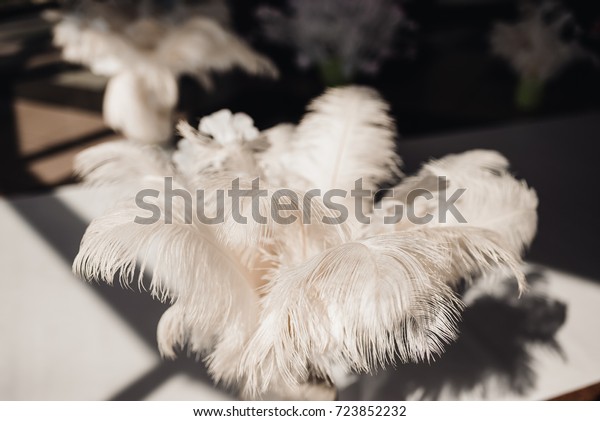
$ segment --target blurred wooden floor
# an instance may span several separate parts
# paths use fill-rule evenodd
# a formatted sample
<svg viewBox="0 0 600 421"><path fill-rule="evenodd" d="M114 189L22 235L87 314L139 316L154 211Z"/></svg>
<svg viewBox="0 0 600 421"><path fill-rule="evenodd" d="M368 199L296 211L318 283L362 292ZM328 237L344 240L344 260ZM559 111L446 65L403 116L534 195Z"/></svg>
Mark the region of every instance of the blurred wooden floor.
<svg viewBox="0 0 600 421"><path fill-rule="evenodd" d="M26 168L43 185L53 186L63 183L71 178L73 158L80 151L98 143L118 138L119 136L108 132L100 114L23 99L17 99L14 104L14 110L19 141L19 149L23 157L27 162ZM97 137L81 145L75 141L94 134L101 134ZM45 154L45 151L54 150L70 143L74 145L51 154Z"/></svg>

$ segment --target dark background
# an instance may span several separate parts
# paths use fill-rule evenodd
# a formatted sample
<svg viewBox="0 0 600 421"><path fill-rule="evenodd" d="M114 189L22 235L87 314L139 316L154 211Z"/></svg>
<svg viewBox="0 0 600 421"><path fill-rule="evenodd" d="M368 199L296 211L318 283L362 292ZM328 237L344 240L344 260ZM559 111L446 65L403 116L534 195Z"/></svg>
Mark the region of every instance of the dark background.
<svg viewBox="0 0 600 421"><path fill-rule="evenodd" d="M417 25L415 32L399 31L396 42L397 55L386 61L376 76L358 75L354 83L375 86L390 103L402 138L413 139L433 134L497 126L517 122L570 115L598 108L600 104L600 69L590 60L582 60L574 63L547 84L543 102L535 112L522 112L515 107L514 95L518 77L507 64L490 53L489 34L494 22L514 20L517 15L517 0L408 0L399 2ZM190 78L182 77L179 109L185 112L191 120L224 107L250 114L261 129L286 121L298 121L307 102L325 89L316 69L301 70L296 66L294 53L291 49L274 45L261 38L255 15L256 6L260 4L282 5L279 0L230 0L234 28L259 50L274 59L283 76L277 81L263 80L237 72L215 75L215 89L208 93ZM12 143L10 104L14 96L101 112L102 93L55 86L51 80L55 74L76 67L59 61L31 69L23 69L24 62L32 56L52 49L49 24L22 35L20 52L0 56L2 137L10 140L2 142L3 154L15 155L10 149ZM43 9L54 6L57 2L49 2L38 5L15 0L0 2L0 35L4 25L35 17ZM600 1L565 1L574 13L587 34L600 22ZM24 191L42 187L34 182L8 181L4 171L0 184L2 191ZM589 37L585 41L593 52L598 48ZM3 165L14 165L4 159Z"/></svg>

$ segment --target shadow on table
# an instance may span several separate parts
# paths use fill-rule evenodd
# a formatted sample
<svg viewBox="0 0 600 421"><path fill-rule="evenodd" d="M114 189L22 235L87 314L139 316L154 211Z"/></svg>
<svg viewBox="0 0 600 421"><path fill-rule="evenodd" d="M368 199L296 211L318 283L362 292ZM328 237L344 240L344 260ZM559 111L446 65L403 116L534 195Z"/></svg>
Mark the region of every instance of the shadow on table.
<svg viewBox="0 0 600 421"><path fill-rule="evenodd" d="M418 399L428 400L447 399L457 399L462 396L485 399L490 389L494 390L493 398L503 395L523 395L535 387L537 376L532 367L531 347L544 347L562 357L561 349L554 336L566 320L566 305L546 294L543 273L533 272L527 275L530 291L519 298L515 280L504 280L491 291L481 291L476 287L466 293L465 300L468 304L459 327L460 335L435 362L399 365L396 369L391 368L373 376L361 376L358 382L341 391L339 400L395 400Z"/></svg>

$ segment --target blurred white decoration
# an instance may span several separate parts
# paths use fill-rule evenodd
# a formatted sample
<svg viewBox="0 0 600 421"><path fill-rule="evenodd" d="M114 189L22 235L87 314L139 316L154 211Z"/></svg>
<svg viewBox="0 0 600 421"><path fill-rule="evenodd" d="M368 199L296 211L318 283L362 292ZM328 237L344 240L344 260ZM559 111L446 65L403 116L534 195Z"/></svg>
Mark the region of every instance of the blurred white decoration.
<svg viewBox="0 0 600 421"><path fill-rule="evenodd" d="M563 7L561 2L554 0L547 0L540 3L534 3L527 1L522 2L520 18L515 24L497 23L494 28L491 35L491 44L493 53L509 62L513 69L519 75L520 80L516 98L517 104L520 108L527 110L536 108L540 103L545 83L558 74L565 67L574 60L587 55L575 36L578 28L573 15Z"/></svg>
<svg viewBox="0 0 600 421"><path fill-rule="evenodd" d="M373 74L378 72L382 63L394 53L394 39L399 28L413 29L414 25L394 0L288 0L289 15L277 9L267 6L260 7L257 12L266 37L273 42L291 46L297 51L297 59L300 67L318 66L326 83L330 85L341 84L352 80L357 73Z"/></svg>
<svg viewBox="0 0 600 421"><path fill-rule="evenodd" d="M158 324L158 341L162 355L172 359L183 345L204 356L214 380L237 386L244 398L330 399L335 395L331 379L344 372L370 372L388 363L428 360L443 352L444 346L457 337L457 324L463 305L453 288L461 281L500 267L515 274L520 290L524 287L520 256L534 237L537 220L535 192L509 175L507 159L494 151L473 151L427 163L417 175L403 180L378 210L371 197L364 200L373 223L361 225L352 212L347 221L325 223L323 217L338 218L338 212L308 190L352 189L360 177L365 188L373 189L398 173L399 158L394 151L396 131L386 103L369 87L331 88L308 107L308 113L299 125L281 125L258 134L249 116L222 111L202 119L198 130L182 122L178 128L184 137L171 159L161 150L122 142L105 143L82 152L75 163L82 178L95 183L137 180L137 190L112 211L90 223L73 268L83 278L142 285L141 274L151 260L152 278L148 289L156 296L173 304ZM437 217L427 223L407 223L402 219L387 223L382 219L391 214L389 203L416 208L410 190L428 187L434 199L418 206ZM461 188L468 189L455 205L468 221L443 220L442 194L453 195ZM218 201L219 193L227 197L235 182L252 193L241 198L237 209L247 222L236 220L233 201ZM171 187L179 189L178 196L201 192L200 201L185 207L182 200L164 196ZM153 223L134 223L135 217L148 217L151 209L161 214ZM152 187L158 194L135 200L135 192ZM216 216L223 209L223 220L213 224L205 218ZM284 224L276 215L297 217L296 221ZM265 190L250 189L256 176ZM430 181L442 176L447 177L441 186ZM311 205L307 222L306 197Z"/></svg>
<svg viewBox="0 0 600 421"><path fill-rule="evenodd" d="M211 87L210 72L223 72L238 67L251 74L277 77L277 71L271 61L252 50L248 45L227 28L228 11L223 1L217 0L190 2L181 1L103 2L84 0L70 12L63 15L54 28L54 41L57 46L62 47L64 60L89 66L93 73L110 77L104 99L104 118L109 126L122 132L129 139L139 142L156 144L169 141L173 130L172 114L178 98L178 77L183 74L193 75L207 88Z"/></svg>

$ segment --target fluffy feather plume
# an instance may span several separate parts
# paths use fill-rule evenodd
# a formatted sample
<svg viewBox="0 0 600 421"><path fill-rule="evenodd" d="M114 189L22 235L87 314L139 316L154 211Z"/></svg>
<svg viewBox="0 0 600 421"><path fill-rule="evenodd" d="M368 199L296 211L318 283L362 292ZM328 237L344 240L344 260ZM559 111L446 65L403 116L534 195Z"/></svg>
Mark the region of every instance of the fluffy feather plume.
<svg viewBox="0 0 600 421"><path fill-rule="evenodd" d="M389 107L375 91L364 87L353 86L341 88L332 88L308 105L307 113L297 127L289 158L290 170L303 177L306 181L304 187L309 188L353 190L356 180L363 178L364 189L375 189L379 183L398 173L400 160L395 151L396 130L393 120L389 115Z"/></svg>
<svg viewBox="0 0 600 421"><path fill-rule="evenodd" d="M444 345L455 337L457 321L461 304L451 289L460 278L483 272L495 266L506 265L514 269L519 277L518 257L503 249L502 244L485 230L468 227L468 235L452 227L427 230L413 230L377 236L331 248L300 265L280 271L269 285L262 304L263 308L259 327L245 351L240 371L247 374L245 386L246 393L263 393L281 376L288 385L307 381L309 374L308 367L324 378L333 376L333 367L341 366L348 371L369 371L397 359L403 362L429 359L442 352Z"/></svg>
<svg viewBox="0 0 600 421"><path fill-rule="evenodd" d="M237 67L253 75L262 75L274 78L278 76L278 71L272 62L264 56L257 53L241 39L210 18L196 17L185 22L182 26L171 32L156 47L156 61L165 63L169 63L169 67L177 74L187 73L198 76L205 86L210 87L210 79L207 75L211 72L225 72Z"/></svg>
<svg viewBox="0 0 600 421"><path fill-rule="evenodd" d="M469 226L484 228L497 233L506 247L513 253L520 255L533 239L537 228L537 196L534 190L529 188L525 182L516 180L508 171L508 162L505 157L494 151L482 150L475 150L460 154L447 156L439 160L433 160L426 164L416 176L408 178L393 189L395 200L385 203L388 199L384 199L383 210L376 213L376 218L392 214L393 207L399 203L418 217L431 215L431 220L422 225L416 224L421 227L431 227L440 225ZM386 226L384 230L401 230L415 227L415 222L410 221L405 212L396 224ZM456 213L449 212L447 207L439 206L457 197L454 203ZM367 228L370 234L381 231L382 225L380 221ZM432 194L429 198L410 194L424 190Z"/></svg>
<svg viewBox="0 0 600 421"><path fill-rule="evenodd" d="M298 202L298 211L289 212L285 206L279 206L270 193L260 201L260 213L271 216L275 211L284 216L294 215L298 218L297 223L286 225L269 220L265 226L251 220L251 197L241 202L241 215L248 218L249 224L236 223L231 217L231 207L225 204L225 222L215 226L202 223L195 209L189 214L181 201L173 201L173 211L167 213L163 196L145 198L145 203L158 207L162 216L170 214L173 219L172 223L161 219L151 224L135 222L136 217L146 216L131 201L121 204L103 217L95 219L87 229L73 266L76 274L87 279L100 279L111 284L117 279L122 285L137 284L140 289L146 289L142 278L145 271L153 273L148 287L153 296L174 303L161 320L157 332L160 352L167 357L175 357L175 347L186 345L194 352L205 355L214 379L230 383L238 379L237 360L250 335L255 329L260 308L258 301L260 289L280 267L304 261L309 257L334 245L341 244L347 239L343 227L316 223L304 226L302 222L302 210ZM224 179L223 185L211 180L204 188L205 192L226 189L230 179ZM317 217L322 215L314 209L321 209L324 215L331 214L315 201L313 211ZM205 206L212 206L213 195L208 192ZM304 246L284 240L288 238L298 239ZM160 191L162 185L155 180L156 189ZM250 188L250 183L244 182L241 188ZM175 185L180 189L185 189L184 185Z"/></svg>
<svg viewBox="0 0 600 421"><path fill-rule="evenodd" d="M100 6L84 1L84 7L64 16L54 29L54 43L63 49L63 56L66 60L88 66L95 73L111 77L108 84L104 102L104 117L109 126L124 133L127 138L135 141L155 144L167 141L172 134L172 112L178 97L177 78L183 74L191 74L207 87L211 86L210 73L214 71L224 72L237 67L251 74L277 77L277 71L271 61L259 54L214 18L204 14L208 11L219 12L211 8L179 6L165 15L148 13L143 4L136 6L129 4L119 5L108 3Z"/></svg>
<svg viewBox="0 0 600 421"><path fill-rule="evenodd" d="M87 149L77 155L74 161L74 171L76 175L87 183L98 185L103 184L118 183L122 184L127 183L137 184L140 180L151 177L162 177L172 174L173 170L170 158L164 150L150 145L141 145L121 140L104 143Z"/></svg>
<svg viewBox="0 0 600 421"><path fill-rule="evenodd" d="M182 120L177 126L178 132L183 138L179 141L177 150L173 155L173 161L179 171L189 177L200 177L204 178L208 175L218 177L225 173L230 176L257 177L259 173L258 165L254 155L255 151L265 147L252 120L248 115L241 113L232 114L231 111L224 109L201 119L197 130Z"/></svg>
<svg viewBox="0 0 600 421"><path fill-rule="evenodd" d="M209 352L215 349L230 349L233 343L239 348L254 327L258 313L257 294L253 288L253 270L245 265L240 256L223 246L212 226L195 223L187 223L184 205L175 202L172 214L173 220L171 224L162 219L152 224L134 222L135 218L140 216L140 209L130 203L125 203L106 215L93 221L82 240L80 251L73 264L75 273L87 279L100 279L110 283L117 279L123 284L137 283L143 289L142 277L146 267L151 266L151 280L148 287L153 295L162 300L168 299L175 304L161 321L158 340L161 351L165 356L173 356L173 347L188 342L195 352ZM161 198L149 199L145 201L159 207L165 216L165 211ZM214 356L213 360L218 361L224 356Z"/></svg>
<svg viewBox="0 0 600 421"><path fill-rule="evenodd" d="M144 14L142 4L128 13L116 4L105 4L102 11L98 10L98 6L80 8L72 13L68 13L54 26L54 43L63 49L63 55L66 60L85 65L103 75L112 76L125 69L136 70L145 70L149 67L161 67L169 70L176 75L184 73L199 75L201 82L206 82L209 71L225 71L238 67L250 73L276 77L278 72L270 60L255 52L242 40L228 30L219 17L207 15L209 9L183 6L165 16Z"/></svg>
<svg viewBox="0 0 600 421"><path fill-rule="evenodd" d="M151 223L134 219L147 217L147 210L138 209L131 197L89 225L73 268L81 277L148 288L154 296L173 303L160 322L157 331L160 353L172 359L180 346L203 355L215 380L240 386L245 397L267 397L280 390L289 398L311 396L315 390L306 386L312 377L331 378L338 371L370 371L394 361L428 360L441 353L446 343L454 339L462 304L453 290L458 282L499 267L511 270L523 286L519 255L534 236L537 200L534 192L508 174L506 158L492 151L474 151L427 163L416 176L406 179L373 215L376 222L357 232L351 222L325 223L324 218L335 219L336 212L317 196L306 201L308 188L353 188L355 179L363 178L363 187L372 189L398 171L393 142L395 132L384 102L370 89L351 87L330 90L312 104L299 127L284 124L259 134L249 116L224 110L203 118L196 129L183 122L178 127L183 139L171 156L155 147L119 142L98 146L77 157L78 172L93 183L135 179L140 188L154 188L160 195L145 198L144 203L159 211L159 219ZM451 197L462 187L468 190L454 203L468 224L456 217L440 222L443 211L437 199L423 202L411 197L410 190L426 187L434 198ZM425 225L403 220L384 225L382 219L390 214L390 204L401 204L435 216ZM191 202L165 197L167 186L161 176L170 176L174 188L191 198ZM235 204L228 193L234 186L244 193ZM223 218L215 224L207 221L221 211ZM142 273L152 273L149 284L143 284ZM436 183L440 176L446 177L446 184Z"/></svg>
<svg viewBox="0 0 600 421"><path fill-rule="evenodd" d="M299 187L303 182L302 176L289 170L289 165L293 160L293 156L290 152L296 128L294 124L284 123L286 124L280 124L261 133L261 137L267 142L268 147L261 151L257 155L257 163L263 177L270 185L275 186Z"/></svg>

